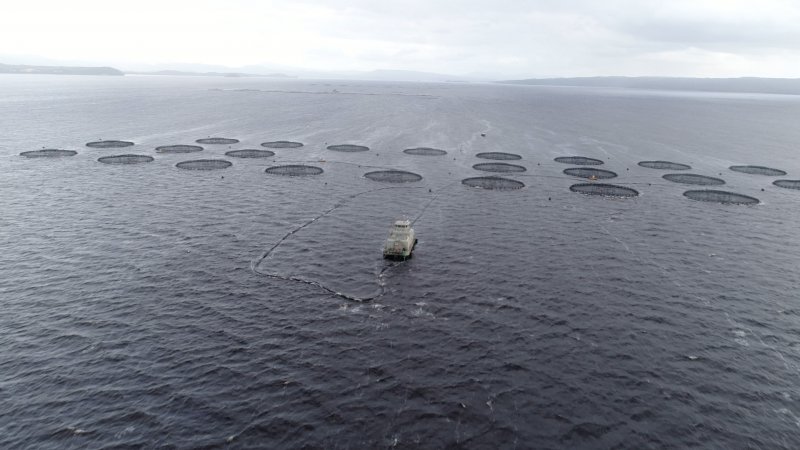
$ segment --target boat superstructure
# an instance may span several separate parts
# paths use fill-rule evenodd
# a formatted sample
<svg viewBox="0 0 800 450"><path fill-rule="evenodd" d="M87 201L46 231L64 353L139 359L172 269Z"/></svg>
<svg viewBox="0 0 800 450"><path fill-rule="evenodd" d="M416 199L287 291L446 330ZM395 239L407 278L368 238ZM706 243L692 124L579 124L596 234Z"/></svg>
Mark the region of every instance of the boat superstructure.
<svg viewBox="0 0 800 450"><path fill-rule="evenodd" d="M389 235L384 245L383 254L385 258L401 259L405 259L411 256L416 240L414 229L411 226L411 221L407 219L399 219L394 222Z"/></svg>

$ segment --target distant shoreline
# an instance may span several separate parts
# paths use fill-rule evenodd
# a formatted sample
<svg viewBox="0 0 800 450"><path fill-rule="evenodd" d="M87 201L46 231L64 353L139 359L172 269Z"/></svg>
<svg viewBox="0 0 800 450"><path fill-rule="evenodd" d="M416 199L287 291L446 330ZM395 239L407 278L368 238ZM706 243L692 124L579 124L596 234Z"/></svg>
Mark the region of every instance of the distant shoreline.
<svg viewBox="0 0 800 450"><path fill-rule="evenodd" d="M110 67L85 67L63 66L16 65L0 64L0 74L16 74L35 75L39 74L58 75L86 75L109 76L124 76L125 74L120 70Z"/></svg>
<svg viewBox="0 0 800 450"><path fill-rule="evenodd" d="M677 77L594 77L548 78L498 81L495 83L504 84L539 86L585 87L603 87L660 90L747 93L800 95L800 79L790 78L763 78L753 77L731 78L699 78Z"/></svg>

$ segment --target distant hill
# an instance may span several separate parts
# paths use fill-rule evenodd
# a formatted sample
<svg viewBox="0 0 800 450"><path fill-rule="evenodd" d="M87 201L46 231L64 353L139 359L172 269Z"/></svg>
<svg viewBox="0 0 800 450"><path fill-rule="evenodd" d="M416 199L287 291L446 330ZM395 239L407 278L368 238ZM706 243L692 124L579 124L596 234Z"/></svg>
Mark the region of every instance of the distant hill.
<svg viewBox="0 0 800 450"><path fill-rule="evenodd" d="M127 74L148 75L175 76L208 76L231 77L258 77L281 78L297 78L294 76L288 75L281 73L257 74L234 72L200 72L176 70L159 70L157 71L128 71Z"/></svg>
<svg viewBox="0 0 800 450"><path fill-rule="evenodd" d="M579 77L575 78L556 78L534 79L499 81L498 83L545 86L571 86L632 88L639 89L695 91L724 92L753 93L787 94L800 95L800 79L747 77L741 78L689 78L667 77Z"/></svg>
<svg viewBox="0 0 800 450"><path fill-rule="evenodd" d="M71 75L101 75L122 76L124 73L112 67L80 67L58 66L19 65L0 64L0 73L11 74L48 74Z"/></svg>

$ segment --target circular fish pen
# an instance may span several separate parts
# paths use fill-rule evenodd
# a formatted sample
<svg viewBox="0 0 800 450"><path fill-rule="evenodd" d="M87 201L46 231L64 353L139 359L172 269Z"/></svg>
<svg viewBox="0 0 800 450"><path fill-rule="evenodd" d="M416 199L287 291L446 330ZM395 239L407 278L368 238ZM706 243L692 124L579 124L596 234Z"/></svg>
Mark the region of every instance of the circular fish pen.
<svg viewBox="0 0 800 450"><path fill-rule="evenodd" d="M693 200L712 202L727 204L757 204L760 202L757 198L731 192L715 190L692 190L684 192L683 195Z"/></svg>
<svg viewBox="0 0 800 450"><path fill-rule="evenodd" d="M691 169L691 166L684 164L666 161L642 161L638 163L639 166L652 169L667 170L687 170Z"/></svg>
<svg viewBox="0 0 800 450"><path fill-rule="evenodd" d="M570 191L589 195L596 195L608 197L622 197L626 198L639 196L639 192L631 188L611 184L595 183L581 183L570 186Z"/></svg>
<svg viewBox="0 0 800 450"><path fill-rule="evenodd" d="M484 152L474 155L478 158L492 160L518 160L522 159L521 155L511 153L499 152Z"/></svg>
<svg viewBox="0 0 800 450"><path fill-rule="evenodd" d="M217 137L211 137L207 138L198 139L194 142L202 144L221 145L226 145L235 144L241 142L237 139Z"/></svg>
<svg viewBox="0 0 800 450"><path fill-rule="evenodd" d="M265 170L266 173L270 174L286 176L309 176L322 174L324 171L323 169L315 166L301 165L283 165L281 166L276 166L270 167Z"/></svg>
<svg viewBox="0 0 800 450"><path fill-rule="evenodd" d="M422 180L422 176L418 174L411 172L399 170L386 170L384 171L376 171L365 173L364 177L374 181L393 183L401 183L414 182Z"/></svg>
<svg viewBox="0 0 800 450"><path fill-rule="evenodd" d="M20 153L20 155L29 158L48 158L74 156L79 152L73 150L57 149L40 149L42 150L25 151Z"/></svg>
<svg viewBox="0 0 800 450"><path fill-rule="evenodd" d="M242 158L266 158L274 156L276 154L273 152L268 150L252 149L243 149L239 150L234 150L226 152L225 155L233 157Z"/></svg>
<svg viewBox="0 0 800 450"><path fill-rule="evenodd" d="M512 173L525 172L527 169L523 166L513 164L505 163L479 163L472 166L474 169L489 172L495 172Z"/></svg>
<svg viewBox="0 0 800 450"><path fill-rule="evenodd" d="M326 148L329 150L341 152L359 152L370 151L369 147L365 146L349 144L343 144L339 145L331 145Z"/></svg>
<svg viewBox="0 0 800 450"><path fill-rule="evenodd" d="M568 164L577 165L601 165L605 163L598 159L579 156L565 156L563 157L557 157L553 160L560 163Z"/></svg>
<svg viewBox="0 0 800 450"><path fill-rule="evenodd" d="M721 185L726 184L724 180L718 178L694 174L665 174L661 178L677 183L693 185Z"/></svg>
<svg viewBox="0 0 800 450"><path fill-rule="evenodd" d="M770 168L762 166L744 165L737 166L730 166L729 168L730 170L742 173L759 175L772 176L782 176L787 175L787 172L779 169Z"/></svg>
<svg viewBox="0 0 800 450"><path fill-rule="evenodd" d="M568 175L582 178L593 179L605 179L614 178L618 176L615 172L607 170L591 168L567 168L569 169L564 169L563 173Z"/></svg>
<svg viewBox="0 0 800 450"><path fill-rule="evenodd" d="M156 153L174 154L189 153L203 151L203 147L195 145L170 145L166 146L162 146L156 147Z"/></svg>
<svg viewBox="0 0 800 450"><path fill-rule="evenodd" d="M211 159L203 159L199 160L192 160L180 162L176 164L176 167L186 170L211 170L224 169L229 167L233 164L227 160Z"/></svg>
<svg viewBox="0 0 800 450"><path fill-rule="evenodd" d="M98 161L105 164L134 164L145 163L154 161L154 157L146 155L127 154L122 155L105 156L98 158Z"/></svg>
<svg viewBox="0 0 800 450"><path fill-rule="evenodd" d="M800 180L777 180L772 183L776 186L789 189L795 189L800 190Z"/></svg>
<svg viewBox="0 0 800 450"><path fill-rule="evenodd" d="M132 146L135 144L129 141L111 140L105 140L103 141L99 141L89 142L85 144L87 147L94 148L99 148L103 149L108 148L122 148Z"/></svg>
<svg viewBox="0 0 800 450"><path fill-rule="evenodd" d="M448 153L444 150L434 148L424 147L419 147L417 148L410 148L403 150L404 153L412 155L425 156L440 156L445 155Z"/></svg>
<svg viewBox="0 0 800 450"><path fill-rule="evenodd" d="M519 181L505 178L492 176L488 176L484 177L474 177L463 179L462 184L470 187L494 190L514 190L523 188L525 184Z"/></svg>
<svg viewBox="0 0 800 450"><path fill-rule="evenodd" d="M304 143L289 141L285 141L274 141L261 143L261 146L268 148L296 148L303 147Z"/></svg>

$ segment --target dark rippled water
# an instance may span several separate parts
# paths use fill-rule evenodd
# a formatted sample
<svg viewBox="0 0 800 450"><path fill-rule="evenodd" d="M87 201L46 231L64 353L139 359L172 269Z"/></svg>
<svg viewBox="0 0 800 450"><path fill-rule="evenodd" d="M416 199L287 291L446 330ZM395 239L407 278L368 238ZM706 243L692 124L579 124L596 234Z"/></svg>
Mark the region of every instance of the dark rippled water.
<svg viewBox="0 0 800 450"><path fill-rule="evenodd" d="M800 444L800 206L800 193L771 185L775 178L731 172L729 165L750 164L779 168L800 179L798 97L476 85L425 85L198 78L3 76L0 80L0 403L0 448L198 447L267 448L587 448L608 447L797 448ZM725 179L725 189L761 199L757 206L720 205L686 199L684 186L661 179L665 172L637 166L641 160L666 160L692 165L691 172ZM637 198L613 199L571 193L568 188L576 182L553 157L576 155L598 158L620 176L610 181L639 190ZM514 152L528 171L508 176L526 183L524 190L496 191L467 188L459 180L478 175L476 152ZM391 221L401 213L415 220L419 243L413 259L399 264L383 262L379 252ZM265 159L226 158L224 152L287 139L306 144ZM236 145L210 145L191 155L155 153L155 146L191 143L208 136L239 138ZM362 178L365 172L384 169L410 170L424 177L417 183L385 184ZM266 166L300 163L324 168L319 176L289 177L265 174ZM230 169L188 172L174 167L180 160L222 158L234 162ZM127 153L151 155L156 161L137 165L109 165L96 162L99 156ZM43 147L79 150L74 157L27 159L18 153ZM123 149L90 149L83 144L98 139L131 140L137 145ZM414 156L401 151L419 145L448 150L445 156ZM331 144L366 144L369 152L345 153L325 150Z"/></svg>

